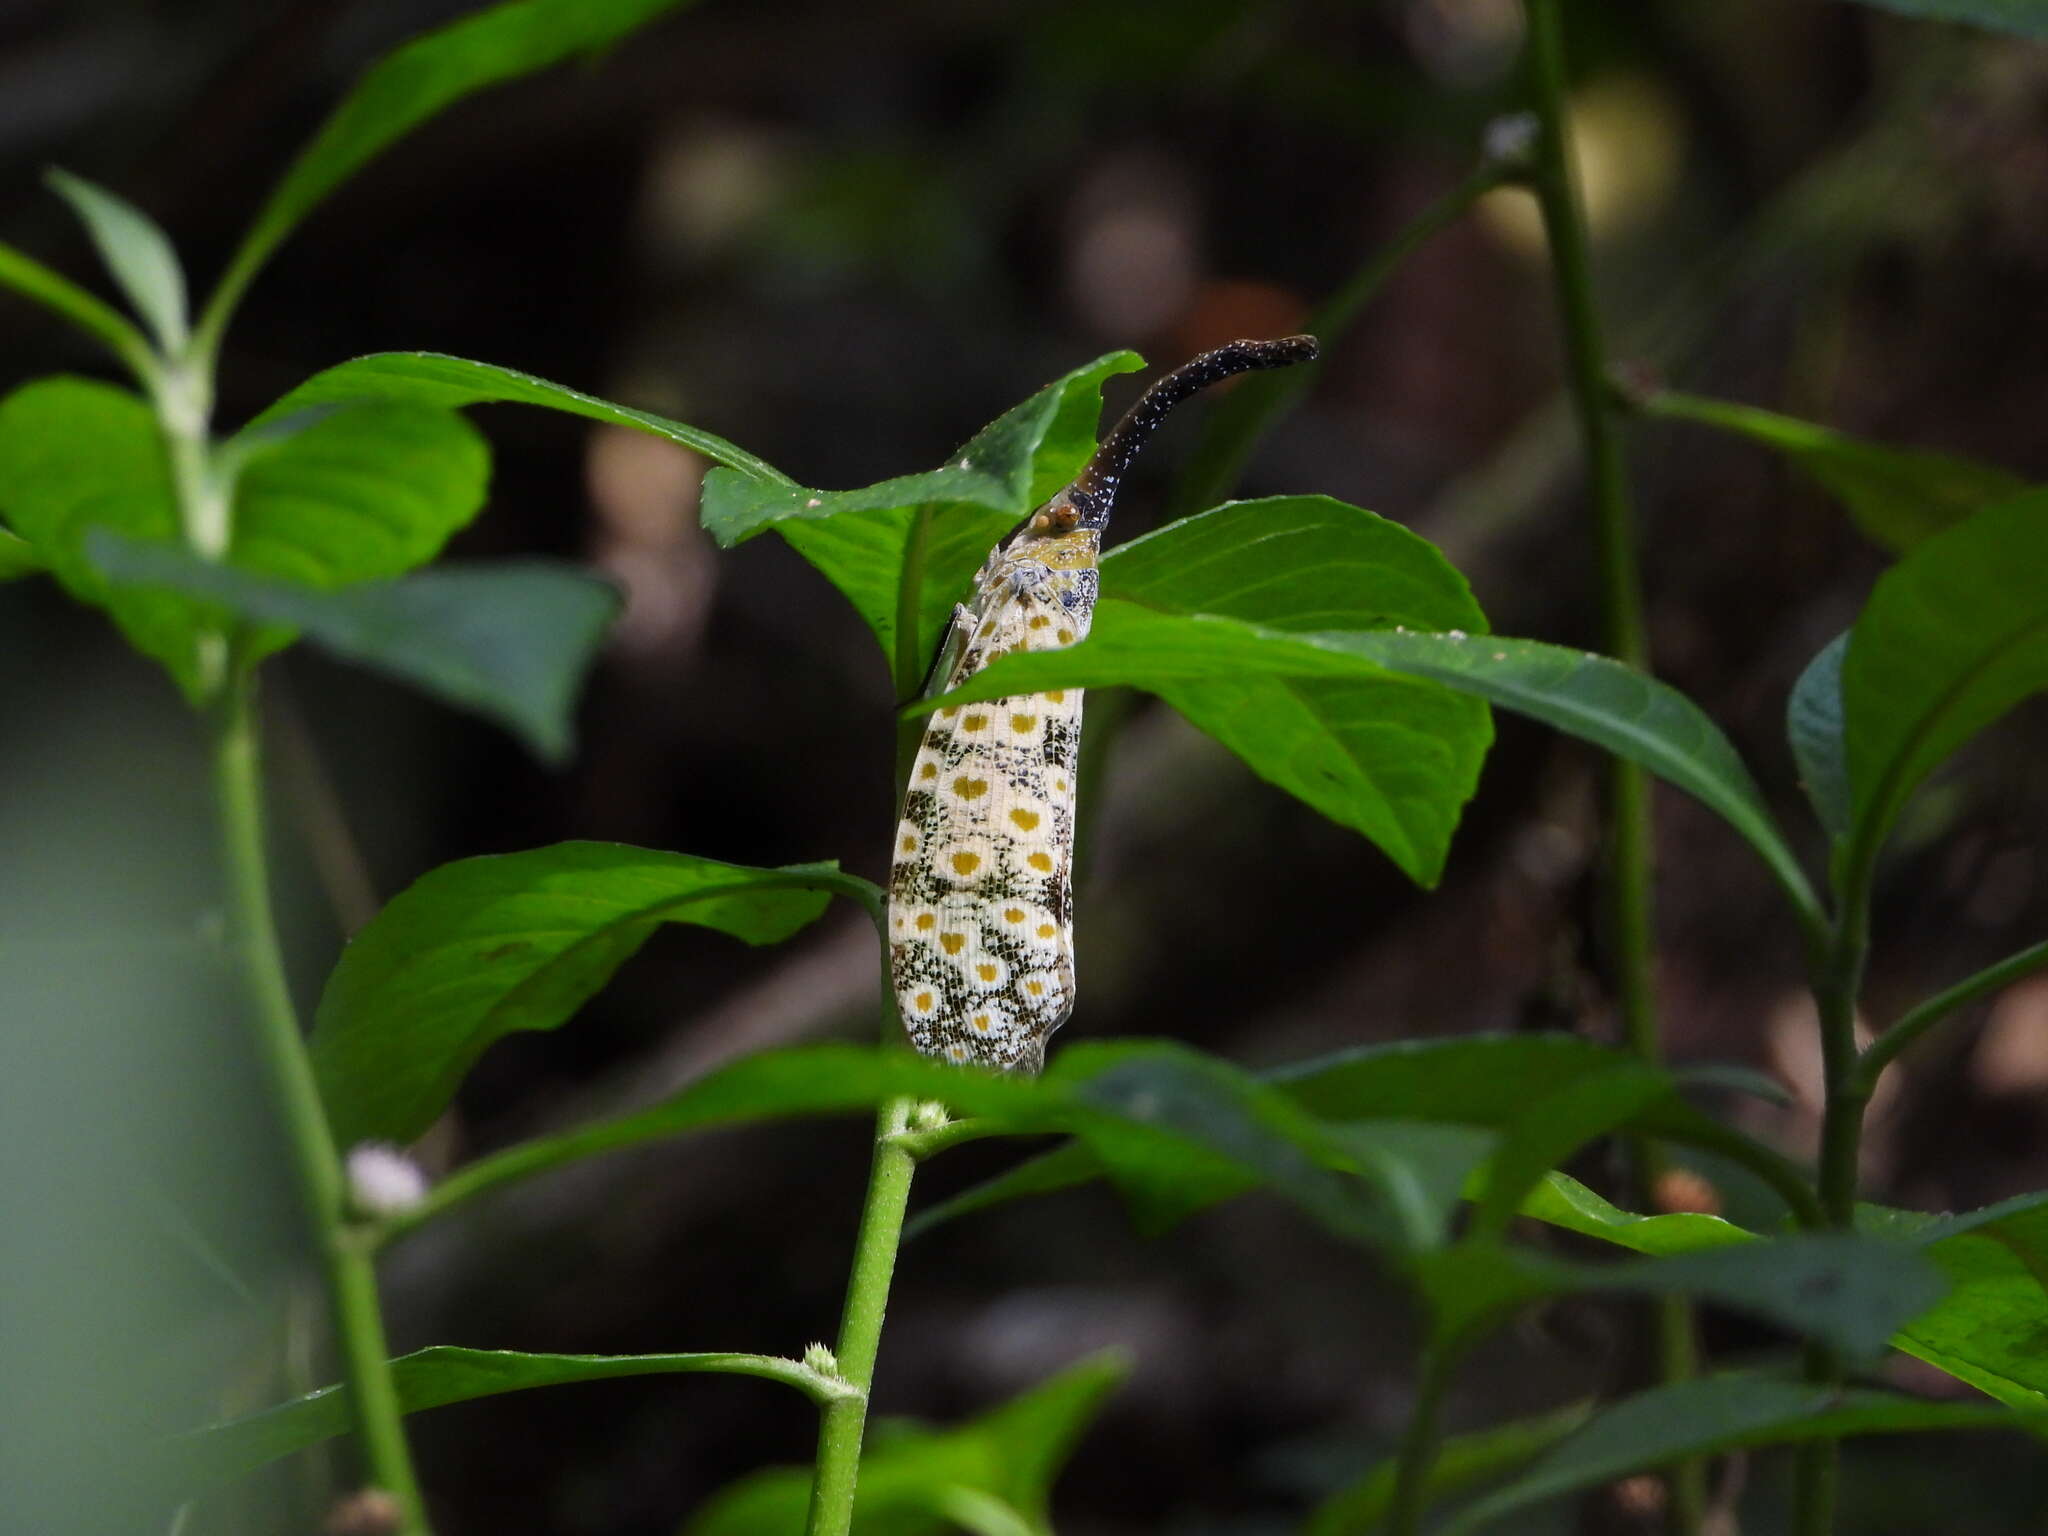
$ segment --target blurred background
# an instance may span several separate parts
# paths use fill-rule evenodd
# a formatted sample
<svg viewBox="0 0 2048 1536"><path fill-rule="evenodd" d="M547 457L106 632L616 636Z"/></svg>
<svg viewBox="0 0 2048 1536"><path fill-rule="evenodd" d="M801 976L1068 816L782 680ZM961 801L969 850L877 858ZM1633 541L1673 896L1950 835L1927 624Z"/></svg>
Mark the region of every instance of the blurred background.
<svg viewBox="0 0 2048 1536"><path fill-rule="evenodd" d="M977 427L1074 364L1125 345L1164 365L1233 336L1281 334L1472 164L1487 121L1517 105L1518 0L705 0L613 51L459 106L372 165L297 233L252 291L224 352L220 423L232 428L313 370L376 349L434 349L512 366L721 432L811 486L844 487L936 465ZM208 943L218 924L200 738L163 679L45 581L0 590L0 1166L7 1168L0 1332L15 1336L1 1469L21 1531L167 1529L108 1483L99 1448L140 1422L263 1403L297 1268L290 1215ZM1590 0L1571 7L1575 118L1613 350L1674 383L2048 478L2048 51L1828 0ZM581 755L551 774L495 729L300 650L268 668L282 904L308 1003L347 931L434 864L573 837L616 839L757 864L831 858L879 875L895 786L884 661L834 590L771 536L719 555L694 521L701 462L667 443L515 406L476 412L498 451L492 503L454 552L587 559L630 594L583 711ZM1165 1033L1259 1066L1401 1035L1610 1027L1592 894L1599 760L1507 716L1440 890L1428 894L1150 701L1095 696L1094 824L1080 886L1082 1005L1063 1038ZM1251 1536L1294 1529L1309 1502L1386 1450L1406 1415L1414 1331L1397 1291L1272 1201L1248 1198L1144 1242L1104 1190L1081 1190L941 1228L905 1249L880 1366L878 1411L952 1421L1109 1345L1136 1364L1059 1488L1063 1532ZM387 1268L392 1342L564 1351L797 1350L833 1332L867 1160L865 1123L721 1134L583 1166L414 1238ZM1242 492L1325 491L1405 522L1449 551L1502 633L1595 644L1582 488L1534 206L1504 191L1422 249L1329 355L1314 397L1271 435ZM108 185L162 221L203 286L293 152L369 60L470 7L447 0L11 0L0 7L0 236L104 292L84 240L37 178L53 162ZM1651 423L1632 433L1658 670L1722 721L1812 850L1780 725L1790 681L1854 613L1884 561L1825 497L1755 447ZM877 964L862 922L843 912L763 953L688 929L661 934L569 1028L494 1048L422 1151L436 1166L659 1095L737 1053L806 1039L871 1037ZM811 1454L812 1409L775 1385L700 1376L580 1386L441 1410L412 1421L443 1535L657 1536L739 1473ZM1769 881L1729 831L1689 800L1658 795L1660 992L1674 1058L1758 1066L1794 1090L1790 1108L1744 1098L1724 1110L1797 1152L1812 1145L1817 1069L1796 946ZM1879 1017L2044 932L2048 719L2012 720L1920 798L1886 879L1870 999ZM2048 1183L2048 982L2037 979L1922 1049L1872 1121L1872 1193L1927 1210L1977 1205ZM2038 1532L2048 1468L2010 1440L1852 1446L1845 1532ZM1641 1382L1644 1351L1626 1311L1558 1307L1482 1350L1451 1400L1454 1429ZM11 296L0 301L0 384L104 366L75 336ZM311 1530L321 1472L301 1465L195 1519L192 1531ZM1192 408L1155 444L1122 501L1122 538L1161 522L1201 414ZM1650 1530L1640 1486L1551 1511L1530 1532ZM930 1165L919 1201L963 1189L1021 1154L984 1143ZM1745 1531L1778 1530L1781 1467L1738 1465ZM1729 1359L1778 1343L1741 1320L1709 1316L1707 1340ZM1772 1220L1765 1198L1711 1167L1731 1216ZM1914 1369L1914 1390L1966 1390Z"/></svg>

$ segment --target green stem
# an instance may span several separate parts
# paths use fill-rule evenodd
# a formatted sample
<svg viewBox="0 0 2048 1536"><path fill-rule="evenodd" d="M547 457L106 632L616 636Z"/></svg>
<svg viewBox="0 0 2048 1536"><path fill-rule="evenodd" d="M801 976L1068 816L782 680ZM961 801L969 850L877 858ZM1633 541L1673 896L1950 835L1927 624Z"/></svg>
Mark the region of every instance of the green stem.
<svg viewBox="0 0 2048 1536"><path fill-rule="evenodd" d="M234 954L248 990L256 1048L286 1135L289 1156L302 1200L315 1232L364 1453L372 1481L399 1501L403 1513L402 1536L425 1536L424 1510L403 1434L402 1413L391 1378L369 1246L351 1224L344 1175L303 1042L272 917L261 802L259 752L250 683L244 680L229 688L218 701L214 742L214 783L229 891L230 924Z"/></svg>
<svg viewBox="0 0 2048 1536"><path fill-rule="evenodd" d="M1829 1226L1844 1231L1854 1227L1861 1133L1870 1090L1862 1075L1855 1033L1856 1014L1868 951L1869 903L1875 854L1865 853L1866 839L1844 861L1834 939L1815 982L1825 1093L1817 1191ZM1801 1448L1794 1465L1793 1531L1799 1536L1828 1536L1833 1531L1839 1468L1839 1441L1824 1438ZM1839 1387L1846 1378L1842 1364L1833 1352L1810 1346L1805 1355L1805 1377L1816 1384Z"/></svg>
<svg viewBox="0 0 2048 1536"><path fill-rule="evenodd" d="M898 1140L908 1127L912 1100L901 1098L884 1105L878 1117L871 1176L855 1250L836 1352L839 1375L860 1393L827 1405L822 1413L806 1536L845 1536L851 1529L867 1409L882 1327L916 1161Z"/></svg>
<svg viewBox="0 0 2048 1536"><path fill-rule="evenodd" d="M2048 940L1999 961L1921 1003L1899 1019L1863 1053L1856 1076L1866 1092L1874 1090L1878 1077L1892 1061L1918 1041L1922 1036L1961 1009L2043 968L2048 968Z"/></svg>
<svg viewBox="0 0 2048 1536"><path fill-rule="evenodd" d="M1417 1395L1399 1447L1386 1520L1388 1536L1416 1536L1427 1506L1430 1475L1435 1466L1440 1435L1442 1406L1457 1359L1456 1353L1439 1340L1425 1346L1418 1374Z"/></svg>
<svg viewBox="0 0 2048 1536"><path fill-rule="evenodd" d="M1529 62L1538 121L1533 180L1550 250L1556 300L1563 330L1567 377L1586 453L1604 640L1608 653L1631 666L1648 671L1649 651L1637 538L1620 433L1607 386L1608 368L1597 309L1583 205L1575 179L1566 96L1562 0L1529 0ZM1649 779L1642 767L1618 757L1610 760L1603 866L1604 909L1613 955L1613 983L1624 1046L1647 1063L1661 1062L1662 1047L1655 1008ZM1697 1364L1692 1308L1675 1300L1653 1308L1656 1358L1663 1381L1684 1380ZM1702 1528L1707 1498L1704 1462L1694 1457L1673 1467L1668 1527L1677 1536L1692 1536ZM1632 1199L1637 1210L1652 1210L1664 1156L1650 1139L1637 1137L1627 1143Z"/></svg>

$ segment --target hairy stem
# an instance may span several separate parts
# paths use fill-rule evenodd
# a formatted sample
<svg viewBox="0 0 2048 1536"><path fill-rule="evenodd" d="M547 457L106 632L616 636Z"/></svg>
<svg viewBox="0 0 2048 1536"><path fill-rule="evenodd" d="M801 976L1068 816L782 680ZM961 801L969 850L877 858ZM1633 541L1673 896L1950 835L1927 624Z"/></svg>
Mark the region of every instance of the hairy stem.
<svg viewBox="0 0 2048 1536"><path fill-rule="evenodd" d="M370 1480L400 1503L404 1536L424 1536L427 1526L403 1431L401 1409L392 1383L370 1251L350 1221L344 1175L319 1095L288 987L271 910L262 814L259 751L251 686L245 680L227 688L215 708L214 783L229 891L229 915L234 955L248 992L254 1040L286 1138L291 1164L317 1244Z"/></svg>
<svg viewBox="0 0 2048 1536"><path fill-rule="evenodd" d="M878 1117L871 1174L847 1291L836 1352L839 1375L860 1393L827 1405L822 1413L806 1536L845 1536L851 1528L870 1389L916 1160L898 1139L908 1126L912 1100L902 1097L884 1105Z"/></svg>
<svg viewBox="0 0 2048 1536"><path fill-rule="evenodd" d="M1566 78L1561 0L1529 0L1529 64L1539 130L1535 147L1534 184L1548 241L1571 393L1587 458L1604 643L1610 655L1647 671L1649 654L1637 538L1618 423L1607 385L1607 362L1596 305L1583 207L1575 179L1565 94ZM1653 1064L1663 1058L1654 997L1650 788L1644 769L1617 756L1609 764L1603 867L1603 905L1612 953L1614 990L1625 1047ZM1676 1300L1654 1305L1655 1355L1663 1381L1685 1380L1697 1366L1692 1308ZM1705 1464L1693 1458L1672 1469L1668 1529L1676 1536L1696 1536L1705 1517ZM1627 1141L1633 1208L1653 1211L1663 1152L1646 1137Z"/></svg>

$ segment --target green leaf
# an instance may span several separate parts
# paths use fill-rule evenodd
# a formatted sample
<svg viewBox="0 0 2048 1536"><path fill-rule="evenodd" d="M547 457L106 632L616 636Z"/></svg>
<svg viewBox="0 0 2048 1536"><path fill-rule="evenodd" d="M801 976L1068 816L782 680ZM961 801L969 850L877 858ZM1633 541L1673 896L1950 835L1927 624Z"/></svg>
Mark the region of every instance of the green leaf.
<svg viewBox="0 0 2048 1536"><path fill-rule="evenodd" d="M1445 689L1404 680L1345 646L1374 636L1295 636L1210 614L1169 614L1107 596L1097 605L1090 638L1068 649L1005 657L942 699L918 701L910 710L1068 687L1135 686L1171 699L1270 781L1375 842L1410 877L1429 885L1440 873L1451 833L1492 731L1484 714Z"/></svg>
<svg viewBox="0 0 2048 1536"><path fill-rule="evenodd" d="M2035 38L2048 38L2048 0L1861 0L1865 4L1913 17L1967 23Z"/></svg>
<svg viewBox="0 0 2048 1536"><path fill-rule="evenodd" d="M488 474L488 451L471 426L452 413L373 406L336 412L246 445L240 454L230 561L256 572L325 587L401 571L426 560L480 507ZM117 589L86 551L85 534L95 526L140 540L175 541L183 535L157 424L147 405L126 390L80 379L54 378L24 386L0 404L0 509L75 597L107 610L135 647L161 662L190 699L202 698L209 678L200 656L202 640L226 622L221 610L175 591L128 586ZM252 658L286 638L271 633L253 640Z"/></svg>
<svg viewBox="0 0 2048 1536"><path fill-rule="evenodd" d="M955 605L970 595L972 578L996 542L1079 472L1092 450L1103 380L1143 366L1136 354L1126 351L1106 355L1054 382L986 427L938 469L847 492L818 491L716 469L706 476L701 521L721 545L729 547L773 527L851 601L881 643L900 691L907 695L920 683ZM901 635L906 615L915 615L911 633Z"/></svg>
<svg viewBox="0 0 2048 1536"><path fill-rule="evenodd" d="M1964 1215L1930 1219L1915 1213L1864 1210L1862 1215L1893 1231L1904 1226L1946 1276L1952 1289L1941 1303L1906 1326L1896 1343L2011 1407L2048 1413L2048 1331L2042 1327L2048 1300L2048 1195L2034 1194Z"/></svg>
<svg viewBox="0 0 2048 1536"><path fill-rule="evenodd" d="M1433 1334L1440 1343L1470 1338L1518 1308L1549 1297L1600 1292L1697 1297L1753 1314L1829 1345L1852 1360L1874 1360L1898 1328L1939 1301L1944 1284L1934 1266L1908 1245L1831 1232L1741 1243L1654 1258L1604 1264L1572 1263L1475 1237L1443 1250L1414 1255L1407 1261L1410 1276L1430 1305Z"/></svg>
<svg viewBox="0 0 2048 1536"><path fill-rule="evenodd" d="M43 571L46 566L33 545L4 529L0 529L0 581L14 580Z"/></svg>
<svg viewBox="0 0 2048 1536"><path fill-rule="evenodd" d="M1532 1103L1568 1100L1576 1085L1641 1070L1632 1058L1606 1045L1566 1034L1516 1034L1409 1040L1353 1050L1271 1071L1264 1080L1322 1122L1322 1137L1343 1144L1348 1126L1429 1123L1494 1130L1524 1123L1532 1137L1542 1134L1527 1118ZM1056 1149L928 1211L912 1225L915 1232L1020 1196L1053 1192L1103 1176L1103 1162L1084 1145ZM1641 1218L1616 1210L1581 1188L1577 1202L1537 1186L1523 1202L1527 1212L1590 1235L1607 1236L1601 1225L1639 1231L1638 1241L1623 1244L1658 1254L1706 1244L1660 1241L1685 1223L1713 1221L1704 1217ZM1705 1147L1749 1164L1755 1153L1743 1137L1687 1104L1667 1077L1662 1095L1647 1095L1627 1117L1626 1124L1674 1142ZM1161 1188L1148 1192L1140 1207L1141 1229L1155 1231L1253 1186L1241 1167L1169 1169ZM1751 1234L1714 1220L1714 1235L1722 1241L1742 1240ZM1415 1160L1426 1165L1456 1158L1447 1146ZM1077 1047L1056 1057L1051 1076L1058 1077Z"/></svg>
<svg viewBox="0 0 2048 1536"><path fill-rule="evenodd" d="M1928 540L1883 575L1851 634L1841 684L1853 827L1844 861L1866 870L1907 799L1933 768L2026 697L2048 685L2048 491L1982 511L1957 527Z"/></svg>
<svg viewBox="0 0 2048 1536"><path fill-rule="evenodd" d="M1485 1430L1449 1437L1442 1441L1425 1480L1425 1497L1432 1502L1481 1482L1492 1481L1533 1459L1585 1424L1594 1407L1589 1400ZM1326 1498L1315 1510L1306 1526L1306 1536L1366 1536L1380 1527L1390 1507L1398 1465L1389 1458L1375 1465L1364 1477Z"/></svg>
<svg viewBox="0 0 2048 1536"><path fill-rule="evenodd" d="M180 530L166 462L153 413L143 401L124 389L78 378L59 377L30 382L0 402L0 511L74 597L106 610L134 647L162 663L189 698L197 699L203 689L197 638L207 625L205 612L179 594L145 590L116 591L85 554L86 530L97 525L140 537L176 538Z"/></svg>
<svg viewBox="0 0 2048 1536"><path fill-rule="evenodd" d="M922 1536L964 1526L978 1533L1013 1532L1050 1536L1050 1489L1081 1435L1129 1368L1119 1356L1103 1356L1082 1362L968 1424L946 1431L906 1425L878 1426L863 1456L852 1529L859 1536ZM720 1492L684 1528L685 1536L795 1536L803 1530L811 1480L810 1467L787 1467L752 1474Z"/></svg>
<svg viewBox="0 0 2048 1536"><path fill-rule="evenodd" d="M1502 1238L1532 1192L1548 1172L1586 1144L1638 1119L1649 1106L1668 1101L1674 1090L1669 1075L1637 1062L1624 1062L1581 1077L1551 1093L1531 1096L1525 1107L1508 1124L1475 1202L1472 1234Z"/></svg>
<svg viewBox="0 0 2048 1536"><path fill-rule="evenodd" d="M1442 1527L1442 1536L1469 1536L1509 1514L1550 1498L1687 1458L1743 1449L1870 1434L2002 1428L2041 1434L2044 1421L1976 1405L1920 1401L1890 1392L1817 1386L1748 1375L1728 1375L1656 1388L1611 1405L1545 1455L1524 1477L1464 1510Z"/></svg>
<svg viewBox="0 0 2048 1536"><path fill-rule="evenodd" d="M1683 1253L1757 1240L1755 1234L1720 1217L1698 1213L1675 1213L1646 1216L1624 1211L1568 1175L1554 1171L1548 1173L1525 1197L1519 1213L1552 1225L1653 1256Z"/></svg>
<svg viewBox="0 0 2048 1536"><path fill-rule="evenodd" d="M562 763L573 747L572 717L577 689L620 605L615 588L580 569L546 561L508 561L482 565L443 565L390 582L367 582L330 591L206 561L180 545L137 542L99 529L88 539L88 554L108 579L138 592L171 591L209 600L249 621L303 633L333 653L412 684L454 705L496 720L518 735L544 762ZM272 648L284 637L269 629L252 641L252 653Z"/></svg>
<svg viewBox="0 0 2048 1536"><path fill-rule="evenodd" d="M421 1134L447 1105L467 1070L488 1045L513 1030L549 1030L565 1022L664 921L710 927L756 945L780 942L815 919L843 881L829 864L760 869L614 844L570 842L524 852L459 860L430 872L397 896L352 939L323 990L309 1047L336 1139L344 1147L369 1138L406 1143Z"/></svg>
<svg viewBox="0 0 2048 1536"><path fill-rule="evenodd" d="M594 54L681 0L517 0L478 12L402 46L371 67L294 162L247 232L208 308L206 328L218 329L255 272L299 221L334 188L408 131L469 94L546 67L573 54Z"/></svg>
<svg viewBox="0 0 2048 1536"><path fill-rule="evenodd" d="M1852 819L1842 708L1842 667L1851 637L1846 631L1817 653L1796 682L1788 703L1787 731L1803 787L1830 839L1839 842L1850 830Z"/></svg>
<svg viewBox="0 0 2048 1536"><path fill-rule="evenodd" d="M1419 884L1434 885L1492 734L1484 705L1382 676L1355 675L1344 680L1243 674L1165 684L1154 689L1195 725L1234 750L1254 771L1331 818L1368 836ZM1285 633L1411 628L1484 632L1487 623L1463 578L1430 543L1369 511L1323 496L1287 496L1233 503L1175 523L1112 551L1102 564L1105 594L1165 614L1225 616Z"/></svg>
<svg viewBox="0 0 2048 1536"><path fill-rule="evenodd" d="M1303 1113L1287 1096L1223 1060L1156 1042L1130 1048L1102 1042L1064 1051L1048 1076L1049 1087L1071 1089L1080 1102L1143 1126L1159 1128L1222 1157L1230 1170L1246 1172L1295 1203L1335 1234L1379 1251L1425 1246L1437 1240L1436 1228L1410 1219L1417 1202L1400 1198L1401 1161L1384 1147L1362 1160ZM1155 1226L1161 1219L1161 1200L1169 1213L1187 1209L1182 1185L1213 1186L1222 1170L1190 1167L1182 1157L1159 1158L1154 1143L1113 1133L1089 1135L1091 1149L1113 1182Z"/></svg>
<svg viewBox="0 0 2048 1536"><path fill-rule="evenodd" d="M517 370L440 354L393 352L358 357L314 375L260 414L238 437L237 442L315 406L372 401L445 410L490 403L512 403L539 406L659 436L755 478L786 483L786 477L765 462L715 434L647 412L609 402Z"/></svg>
<svg viewBox="0 0 2048 1536"><path fill-rule="evenodd" d="M171 245L161 229L131 203L86 180L54 168L45 174L50 186L69 203L85 225L106 266L139 315L150 326L163 353L171 356L182 350L188 337L185 277Z"/></svg>
<svg viewBox="0 0 2048 1536"><path fill-rule="evenodd" d="M561 1384L655 1374L728 1373L788 1382L822 1403L851 1391L793 1360L734 1353L683 1353L612 1356L522 1353L437 1346L393 1359L390 1370L402 1413L410 1413L499 1394ZM188 1495L238 1478L287 1455L349 1432L354 1422L349 1388L332 1384L277 1406L179 1437L172 1445Z"/></svg>
<svg viewBox="0 0 2048 1536"><path fill-rule="evenodd" d="M125 317L95 296L12 247L0 243L0 284L11 288L67 320L108 347L139 379L152 367L152 354L147 340Z"/></svg>
<svg viewBox="0 0 2048 1536"><path fill-rule="evenodd" d="M1750 438L1785 455L1844 505L1865 535L1892 552L1902 552L1985 507L2010 498L2028 488L2023 477L1955 455L1896 448L1865 441L1807 421L1740 404L1669 392L1651 397L1644 405L1652 414L1686 420Z"/></svg>
<svg viewBox="0 0 2048 1536"><path fill-rule="evenodd" d="M231 564L246 570L322 589L402 575L434 559L452 535L473 520L487 498L491 461L488 444L472 424L452 410L374 403L339 409L309 410L232 441L224 454L236 470Z"/></svg>
<svg viewBox="0 0 2048 1536"><path fill-rule="evenodd" d="M1756 849L1803 912L1818 913L1818 904L1746 768L1718 728L1681 693L1607 658L1535 642L1461 633L1335 632L1289 634L1204 613L1167 617L1107 597L1099 604L1091 637L1070 649L1006 656L950 694L909 706L916 710L1060 687L1128 684L1163 693L1163 684L1215 680L1218 690L1261 677L1403 677L1434 683L1525 713L1643 765L1717 811ZM1389 752L1447 754L1457 726L1441 716L1418 730L1413 722L1439 690L1411 694L1412 705L1385 721ZM1430 778L1450 768L1434 762L1415 775L1414 795L1424 804ZM1344 778L1335 759L1314 759L1306 768L1336 783ZM1401 863L1404 857L1375 833L1375 840Z"/></svg>

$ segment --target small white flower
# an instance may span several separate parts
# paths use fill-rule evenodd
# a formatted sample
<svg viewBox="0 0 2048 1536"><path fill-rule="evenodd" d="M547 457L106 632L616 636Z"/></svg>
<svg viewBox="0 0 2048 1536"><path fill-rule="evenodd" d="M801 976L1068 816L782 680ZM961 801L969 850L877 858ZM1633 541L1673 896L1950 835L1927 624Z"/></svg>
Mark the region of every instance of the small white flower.
<svg viewBox="0 0 2048 1536"><path fill-rule="evenodd" d="M397 1146L381 1142L364 1142L350 1149L345 1162L350 1197L357 1210L372 1217L390 1217L407 1211L424 1201L429 1183L423 1170Z"/></svg>
<svg viewBox="0 0 2048 1536"><path fill-rule="evenodd" d="M821 1375L837 1377L839 1368L835 1353L823 1342L815 1342L807 1347L802 1357L802 1365Z"/></svg>

